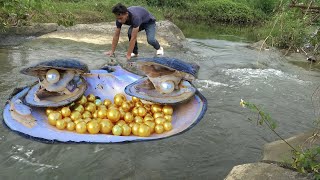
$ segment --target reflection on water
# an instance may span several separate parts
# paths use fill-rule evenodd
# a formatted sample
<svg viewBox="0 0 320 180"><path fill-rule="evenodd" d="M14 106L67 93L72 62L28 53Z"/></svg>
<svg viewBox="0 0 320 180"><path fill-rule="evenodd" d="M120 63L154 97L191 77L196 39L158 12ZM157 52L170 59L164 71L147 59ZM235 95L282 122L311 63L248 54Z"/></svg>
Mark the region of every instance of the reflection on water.
<svg viewBox="0 0 320 180"><path fill-rule="evenodd" d="M208 109L206 115L195 127L183 134L163 140L147 142L116 144L44 144L21 136L1 126L0 141L1 145L0 154L0 176L2 180L8 177L13 179L30 178L45 179L87 179L91 177L99 177L103 179L193 179L197 178L216 179L223 179L235 165L253 162L261 160L262 146L267 143L278 139L266 129L258 127L246 119L253 115L239 106L240 99L248 100L261 105L278 123L278 132L285 138L310 129L314 120L313 109L310 98L319 81L319 77L311 74L306 71L283 61L280 54L270 51L260 52L246 48L247 44L243 42L233 42L222 40L210 40L188 39L189 52L178 52L173 49L166 49L166 56L183 59L200 65L199 79L194 84L208 100ZM8 47L0 49L0 90L1 105L4 106L7 98L15 87L31 84L36 78L20 74L21 68L49 59L60 58L75 58L88 64L91 69L101 67L107 60L103 53L108 47L83 43L76 43L68 40L46 39L41 39L25 43L19 46ZM120 44L117 52L119 58L124 58L125 46ZM142 46L142 57L151 57L153 52Z"/></svg>

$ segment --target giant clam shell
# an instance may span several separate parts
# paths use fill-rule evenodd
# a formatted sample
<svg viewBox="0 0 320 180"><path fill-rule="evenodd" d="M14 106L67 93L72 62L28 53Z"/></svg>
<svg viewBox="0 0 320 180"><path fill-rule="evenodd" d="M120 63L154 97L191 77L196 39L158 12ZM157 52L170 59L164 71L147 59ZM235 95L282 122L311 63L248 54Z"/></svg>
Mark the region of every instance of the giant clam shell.
<svg viewBox="0 0 320 180"><path fill-rule="evenodd" d="M31 106L40 107L57 107L66 105L71 103L77 100L83 95L87 88L87 84L84 78L80 77L80 84L77 91L67 95L68 94L51 93L51 95L42 99L39 101L35 101L35 96L38 91L41 85L38 83L32 86L25 98L25 103ZM19 72L25 74L38 77L43 74L50 69L65 70L72 70L79 74L88 73L89 69L87 65L77 60L73 59L54 59L56 60L47 61L39 63L23 69Z"/></svg>
<svg viewBox="0 0 320 180"><path fill-rule="evenodd" d="M182 78L179 89L173 91L173 92L166 94L159 93L156 89L152 89L146 84L150 84L148 78L143 78L133 83L126 86L125 91L128 95L134 96L144 100L150 101L155 103L168 104L175 104L183 102L191 98L196 92L196 88L192 85L191 81L192 81L197 77L198 69L199 71L199 66L195 64L185 62L181 60L173 58L161 57L157 57L153 58L145 58L139 59L134 62L139 69L143 69L143 66L153 66L159 69L167 69L170 71L177 71Z"/></svg>

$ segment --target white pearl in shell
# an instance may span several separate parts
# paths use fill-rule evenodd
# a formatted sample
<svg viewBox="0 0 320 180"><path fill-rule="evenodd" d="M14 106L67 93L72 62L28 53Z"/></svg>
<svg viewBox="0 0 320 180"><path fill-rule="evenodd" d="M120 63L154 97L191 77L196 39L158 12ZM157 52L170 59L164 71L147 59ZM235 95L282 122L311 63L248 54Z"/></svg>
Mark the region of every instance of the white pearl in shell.
<svg viewBox="0 0 320 180"><path fill-rule="evenodd" d="M46 76L47 81L51 84L58 82L60 78L60 73L55 69L49 69L51 70L47 71Z"/></svg>
<svg viewBox="0 0 320 180"><path fill-rule="evenodd" d="M171 93L174 89L175 86L173 81L163 81L165 82L161 82L160 87L162 91L162 92L168 94L166 93Z"/></svg>

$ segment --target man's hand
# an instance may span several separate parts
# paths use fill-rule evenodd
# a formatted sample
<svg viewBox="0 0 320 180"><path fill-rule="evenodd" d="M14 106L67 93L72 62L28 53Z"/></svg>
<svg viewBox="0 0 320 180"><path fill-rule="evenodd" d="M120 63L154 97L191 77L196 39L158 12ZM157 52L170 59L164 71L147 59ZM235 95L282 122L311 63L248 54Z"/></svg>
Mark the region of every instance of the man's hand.
<svg viewBox="0 0 320 180"><path fill-rule="evenodd" d="M128 53L126 56L127 60L130 60L131 58L131 53Z"/></svg>
<svg viewBox="0 0 320 180"><path fill-rule="evenodd" d="M103 53L108 56L113 56L114 54L114 52L110 51Z"/></svg>

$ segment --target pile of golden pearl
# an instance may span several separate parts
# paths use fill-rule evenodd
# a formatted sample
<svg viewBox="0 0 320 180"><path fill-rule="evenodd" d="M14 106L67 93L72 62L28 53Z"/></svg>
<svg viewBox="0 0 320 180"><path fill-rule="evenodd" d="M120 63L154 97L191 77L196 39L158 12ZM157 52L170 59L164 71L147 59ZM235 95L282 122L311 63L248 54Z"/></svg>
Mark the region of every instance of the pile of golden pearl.
<svg viewBox="0 0 320 180"><path fill-rule="evenodd" d="M102 134L110 134L118 136L128 136L132 135L144 137L147 137L154 133L160 134L164 132L172 130L172 120L173 108L167 105L153 104L143 104L139 98L133 97L129 102L124 94L119 93L114 96L113 102L108 99L103 100L97 99L95 95L91 94L82 97L76 102L68 106L57 108L56 109L50 108L46 108L46 116L47 114L49 124L56 127L57 129L62 130L75 131L82 134L86 133L95 134L101 133Z"/></svg>

